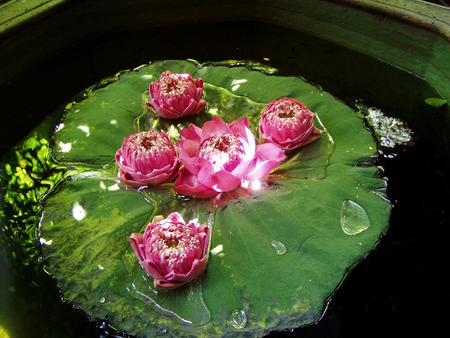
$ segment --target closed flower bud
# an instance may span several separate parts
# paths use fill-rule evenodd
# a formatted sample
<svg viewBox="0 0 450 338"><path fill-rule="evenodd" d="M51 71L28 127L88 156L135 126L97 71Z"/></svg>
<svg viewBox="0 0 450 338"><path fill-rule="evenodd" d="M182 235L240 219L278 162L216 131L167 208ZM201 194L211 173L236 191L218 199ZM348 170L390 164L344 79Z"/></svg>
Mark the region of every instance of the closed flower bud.
<svg viewBox="0 0 450 338"><path fill-rule="evenodd" d="M320 137L320 131L314 127L314 113L309 110L304 104L293 98L282 98L269 103L269 104L263 112L260 120L259 127L260 137L266 142L270 142L276 144L285 150L291 150L302 146L312 142Z"/></svg>
<svg viewBox="0 0 450 338"><path fill-rule="evenodd" d="M187 225L179 213L175 212L170 214L167 218L157 222L148 224L143 235L135 233L130 236L130 243L140 263L147 273L154 278L154 285L160 288L173 289L181 286L199 277L205 268L208 260L210 235L209 229L207 225L198 225L195 221L190 221Z"/></svg>
<svg viewBox="0 0 450 338"><path fill-rule="evenodd" d="M149 89L152 106L161 117L169 119L173 119L190 116L202 111L205 106L206 100L202 99L203 87L203 80L200 78L194 80L190 74L176 74L166 71L161 74L159 80L150 84Z"/></svg>
<svg viewBox="0 0 450 338"><path fill-rule="evenodd" d="M176 174L179 164L177 150L172 142L165 132L161 132L152 130L128 136L123 142L122 146L116 153L115 159L119 167L118 177L124 184L132 186L141 186L158 184L163 183L169 180Z"/></svg>

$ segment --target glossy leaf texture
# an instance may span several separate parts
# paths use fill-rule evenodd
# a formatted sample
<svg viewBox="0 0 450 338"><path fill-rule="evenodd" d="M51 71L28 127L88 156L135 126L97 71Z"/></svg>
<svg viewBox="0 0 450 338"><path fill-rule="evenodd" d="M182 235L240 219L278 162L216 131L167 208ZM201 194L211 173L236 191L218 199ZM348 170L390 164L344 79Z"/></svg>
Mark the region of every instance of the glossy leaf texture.
<svg viewBox="0 0 450 338"><path fill-rule="evenodd" d="M55 135L53 155L58 164L69 166L80 172L60 184L60 189L47 199L40 229L49 268L57 280L65 298L95 318L106 318L115 327L140 336L260 336L270 331L308 325L319 319L329 299L350 269L373 249L387 228L390 206L382 193L386 182L377 176L377 168L363 165L376 150L376 145L361 116L336 98L300 78L269 75L245 67L203 66L191 61L163 61L122 73L108 83L86 90L84 99L71 105ZM136 131L154 128L167 130L172 138L177 139L182 128L191 122L200 125L217 114L228 122L247 115L255 133L261 111L269 101L285 96L299 99L317 114L316 126L324 132L321 139L291 154L286 162L270 176L270 184L257 194L230 201L223 207L215 208L208 202L177 197L169 184L139 191L129 191L117 185L113 155L125 136ZM180 211L185 218L197 218L212 225L211 255L207 270L200 280L175 291L154 290L152 281L140 267L128 243L128 236L133 232L138 232L156 215L166 215L173 211ZM204 78L207 109L197 116L177 121L159 120L146 105L148 84L166 70L189 73Z"/></svg>

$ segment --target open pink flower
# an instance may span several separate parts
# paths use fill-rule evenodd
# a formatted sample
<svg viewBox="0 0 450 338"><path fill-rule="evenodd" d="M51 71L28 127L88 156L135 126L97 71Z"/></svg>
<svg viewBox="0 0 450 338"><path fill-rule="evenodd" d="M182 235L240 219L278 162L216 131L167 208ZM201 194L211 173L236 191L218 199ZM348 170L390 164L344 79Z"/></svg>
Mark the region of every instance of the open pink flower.
<svg viewBox="0 0 450 338"><path fill-rule="evenodd" d="M131 135L124 139L122 146L116 153L115 159L119 167L118 177L124 184L132 186L140 186L158 184L163 183L169 180L176 174L179 164L177 150L172 142L165 132L160 132L155 130L151 130L146 132L141 132L137 134Z"/></svg>
<svg viewBox="0 0 450 338"><path fill-rule="evenodd" d="M183 165L173 187L179 194L200 198L211 198L223 192L232 191L239 187L246 188L253 185L252 183L261 181L286 158L285 154L277 145L270 143L256 145L255 138L249 127L247 117L228 124L218 117L214 117L200 128L191 124L180 132L183 138L178 144L180 149L180 160Z"/></svg>
<svg viewBox="0 0 450 338"><path fill-rule="evenodd" d="M208 258L209 242L210 238L209 233L209 229L207 225L199 225L191 220L187 225L179 213L175 212L170 214L167 218L155 223L148 224L143 235L134 233L130 236L130 243L140 263L147 273L154 278L155 287L171 289L179 287L197 278L202 272L206 266Z"/></svg>
<svg viewBox="0 0 450 338"><path fill-rule="evenodd" d="M153 107L162 118L172 119L194 115L204 109L206 101L202 99L203 87L203 80L200 78L194 80L190 74L174 74L169 71L161 73L159 80L150 84L149 89L151 99L151 103Z"/></svg>
<svg viewBox="0 0 450 338"><path fill-rule="evenodd" d="M260 136L267 142L275 143L285 150L291 150L312 142L320 137L320 131L314 127L314 113L309 110L304 104L297 100L292 98L283 98L270 102L262 114L259 125Z"/></svg>

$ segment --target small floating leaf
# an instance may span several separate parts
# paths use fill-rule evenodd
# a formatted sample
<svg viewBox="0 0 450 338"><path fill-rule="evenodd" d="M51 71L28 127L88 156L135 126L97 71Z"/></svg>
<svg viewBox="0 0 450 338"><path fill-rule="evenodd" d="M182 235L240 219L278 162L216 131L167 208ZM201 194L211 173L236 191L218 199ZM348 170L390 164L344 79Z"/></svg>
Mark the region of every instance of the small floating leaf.
<svg viewBox="0 0 450 338"><path fill-rule="evenodd" d="M435 108L440 108L447 104L447 100L440 98L428 98L424 100L427 104Z"/></svg>

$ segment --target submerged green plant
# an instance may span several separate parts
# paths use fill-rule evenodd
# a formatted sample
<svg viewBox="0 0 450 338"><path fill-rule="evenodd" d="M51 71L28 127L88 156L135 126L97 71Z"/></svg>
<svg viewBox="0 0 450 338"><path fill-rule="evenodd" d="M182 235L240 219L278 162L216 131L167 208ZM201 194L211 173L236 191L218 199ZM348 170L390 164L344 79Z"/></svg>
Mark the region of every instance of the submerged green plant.
<svg viewBox="0 0 450 338"><path fill-rule="evenodd" d="M42 208L42 203L47 195L64 176L66 171L65 167L52 163L50 155L50 146L47 138L38 131L25 139L8 154L1 165L2 195L3 201L0 209L1 225L1 230L3 234L3 241L10 247L9 251L17 263L26 266L39 266L38 233L38 225Z"/></svg>

